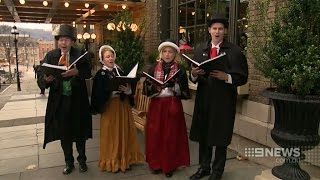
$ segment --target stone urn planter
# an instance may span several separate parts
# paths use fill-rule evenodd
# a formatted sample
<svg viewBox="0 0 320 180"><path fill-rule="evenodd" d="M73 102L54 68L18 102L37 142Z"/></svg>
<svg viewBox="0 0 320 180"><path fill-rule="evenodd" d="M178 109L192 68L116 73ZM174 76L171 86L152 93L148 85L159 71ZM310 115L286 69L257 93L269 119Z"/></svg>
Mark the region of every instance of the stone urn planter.
<svg viewBox="0 0 320 180"><path fill-rule="evenodd" d="M269 88L264 91L262 95L271 99L274 105L275 113L275 122L274 127L271 132L272 139L280 146L285 149L294 148L299 148L300 154L297 158L293 155L287 156L282 155L285 160L283 164L279 166L273 167L272 172L273 175L281 179L288 180L307 180L311 178L308 173L300 168L299 162L305 158L303 151L312 149L319 144L320 138L318 131L319 131L320 112L320 96L303 96L303 97L292 94L288 94L276 92L275 89Z"/></svg>

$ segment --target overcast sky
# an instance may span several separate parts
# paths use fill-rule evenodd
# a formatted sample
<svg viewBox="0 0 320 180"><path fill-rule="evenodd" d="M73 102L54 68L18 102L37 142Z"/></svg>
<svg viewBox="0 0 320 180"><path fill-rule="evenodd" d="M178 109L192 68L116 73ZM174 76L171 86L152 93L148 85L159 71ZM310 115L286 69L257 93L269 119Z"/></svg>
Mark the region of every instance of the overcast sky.
<svg viewBox="0 0 320 180"><path fill-rule="evenodd" d="M0 22L0 25L4 25L13 26L15 24L17 28L21 28L36 29L42 29L46 31L52 31L52 24L48 24L32 23L16 23L4 22Z"/></svg>

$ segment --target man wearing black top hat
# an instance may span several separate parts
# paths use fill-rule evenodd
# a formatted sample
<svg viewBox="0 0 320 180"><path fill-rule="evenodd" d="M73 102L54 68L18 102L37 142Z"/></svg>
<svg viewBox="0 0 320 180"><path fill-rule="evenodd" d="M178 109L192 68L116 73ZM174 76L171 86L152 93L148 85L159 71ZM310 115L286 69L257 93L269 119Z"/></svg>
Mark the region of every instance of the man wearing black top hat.
<svg viewBox="0 0 320 180"><path fill-rule="evenodd" d="M47 143L57 140L61 140L61 145L64 153L66 166L63 170L63 174L70 174L74 168L74 161L72 145L75 141L78 153L79 171L83 172L87 171L85 148L86 139L92 138L92 118L90 112L88 97L85 80L86 79L91 77L91 69L89 59L87 55L80 59L77 63L68 70L60 74L54 76L45 72L41 80L45 83L46 88L50 88L46 112L45 119L45 135L43 148L45 148ZM63 65L68 66L84 53L79 49L71 47L76 40L75 35L75 29L69 25L61 25L58 33L55 37L58 43L58 48L47 53L43 61L46 63L54 65ZM44 71L47 70L41 66L40 69Z"/></svg>
<svg viewBox="0 0 320 180"><path fill-rule="evenodd" d="M216 180L221 179L224 169L226 160L227 146L230 144L233 132L236 109L237 91L237 86L243 85L247 82L248 72L248 68L247 61L240 47L224 40L224 35L228 26L228 20L224 16L216 15L208 22L208 30L211 36L211 39L197 47L195 51L194 59L199 62L218 56L220 54L225 53L226 55L214 61L220 61L224 69L214 70L208 73L198 67L192 66L192 70L189 79L195 83L198 82L193 118L190 133L190 139L199 142L199 161L200 167L197 172L190 177L191 180L199 179L210 175L209 180ZM213 145L215 148L214 160L210 168L212 156Z"/></svg>

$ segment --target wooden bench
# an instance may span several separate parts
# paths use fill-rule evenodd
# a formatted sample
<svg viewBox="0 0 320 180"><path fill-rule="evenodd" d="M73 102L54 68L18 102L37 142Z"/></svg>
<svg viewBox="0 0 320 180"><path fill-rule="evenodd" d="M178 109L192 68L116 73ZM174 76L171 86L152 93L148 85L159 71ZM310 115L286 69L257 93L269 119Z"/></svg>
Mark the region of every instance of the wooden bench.
<svg viewBox="0 0 320 180"><path fill-rule="evenodd" d="M136 88L135 97L135 105L132 109L134 121L137 128L143 132L144 132L144 130L146 122L146 116L149 106L150 102L150 98L149 98L145 95L142 94L143 90L143 82L139 81L137 84Z"/></svg>

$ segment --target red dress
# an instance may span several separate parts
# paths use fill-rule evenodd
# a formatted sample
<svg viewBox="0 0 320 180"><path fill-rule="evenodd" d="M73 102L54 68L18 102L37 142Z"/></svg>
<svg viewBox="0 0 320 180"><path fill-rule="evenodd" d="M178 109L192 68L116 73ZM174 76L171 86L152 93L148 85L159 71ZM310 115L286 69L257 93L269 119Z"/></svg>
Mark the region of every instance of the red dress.
<svg viewBox="0 0 320 180"><path fill-rule="evenodd" d="M146 160L149 165L150 169L155 170L161 169L163 173L168 173L182 166L190 166L190 160L187 130L184 115L183 107L181 101L181 97L177 96L173 96L171 97L153 97L151 100L147 116L146 131ZM185 73L179 78L188 78ZM154 71L150 70L156 74L157 68L157 66ZM184 89L180 87L181 91ZM189 89L185 90L189 92Z"/></svg>

